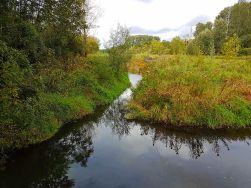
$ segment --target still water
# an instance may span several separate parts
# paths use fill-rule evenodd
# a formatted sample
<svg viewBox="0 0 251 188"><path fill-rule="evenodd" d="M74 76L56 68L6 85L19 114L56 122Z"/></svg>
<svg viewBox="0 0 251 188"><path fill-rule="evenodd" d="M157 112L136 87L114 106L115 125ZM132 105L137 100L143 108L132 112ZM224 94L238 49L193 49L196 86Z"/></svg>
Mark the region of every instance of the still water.
<svg viewBox="0 0 251 188"><path fill-rule="evenodd" d="M124 117L126 112L125 105L131 94L131 89L127 89L108 109L102 109L94 115L89 117L82 121L65 125L52 139L41 144L30 147L20 151L13 155L9 164L7 164L5 170L0 171L0 187L3 188L15 187L19 188L34 187L43 187L48 188L53 187L64 188L72 187L105 188L129 188L133 187L152 188L164 187L179 188L202 188L206 187L211 188L219 187L236 188L251 188L251 148L249 144L251 141L251 130L232 131L184 130L171 130L159 125L143 124L126 121ZM141 76L130 74L130 79L134 87L141 78Z"/></svg>

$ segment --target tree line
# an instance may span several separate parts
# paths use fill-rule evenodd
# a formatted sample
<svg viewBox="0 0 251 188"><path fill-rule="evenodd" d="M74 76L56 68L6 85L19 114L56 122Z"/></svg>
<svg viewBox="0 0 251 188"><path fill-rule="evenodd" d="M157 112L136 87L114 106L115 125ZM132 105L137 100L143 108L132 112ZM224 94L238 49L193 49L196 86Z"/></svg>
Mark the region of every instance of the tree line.
<svg viewBox="0 0 251 188"><path fill-rule="evenodd" d="M87 33L91 23L88 23L89 5L89 1L83 0L70 0L66 1L58 0L60 1L50 0L3 0L0 4L0 40L8 46L21 51L26 55L31 63L42 62L48 61L44 58L48 57L48 54L53 54L56 58L63 57L63 58L79 54L84 55L88 52L87 45Z"/></svg>
<svg viewBox="0 0 251 188"><path fill-rule="evenodd" d="M251 55L251 19L249 19L251 16L251 2L242 2L226 8L219 13L214 22L198 23L195 30L193 39L183 39L179 37L175 37L172 41L160 41L160 38L151 36L140 35L136 36L131 36L128 41L129 45L133 51L137 53L142 52L149 52L153 54L179 54L200 55L198 54L207 55L227 55L231 56L242 55Z"/></svg>

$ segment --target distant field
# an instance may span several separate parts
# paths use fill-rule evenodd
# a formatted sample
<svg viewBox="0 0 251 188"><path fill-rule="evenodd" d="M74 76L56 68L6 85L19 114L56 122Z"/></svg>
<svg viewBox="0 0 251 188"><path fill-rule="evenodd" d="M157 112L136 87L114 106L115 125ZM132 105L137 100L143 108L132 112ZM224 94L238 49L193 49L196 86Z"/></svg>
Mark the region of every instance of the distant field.
<svg viewBox="0 0 251 188"><path fill-rule="evenodd" d="M143 79L139 85L134 91L133 98L129 104L131 110L127 118L143 120L161 123L172 126L194 126L215 128L236 127L246 127L251 125L251 56L238 58L228 58L218 57L214 58L202 56L197 57L189 56L157 56L152 58L152 62L145 62L141 59L143 69ZM139 60L140 56L134 58ZM131 68L133 67L133 63L131 63Z"/></svg>
<svg viewBox="0 0 251 188"><path fill-rule="evenodd" d="M135 54L131 60L128 64L128 71L134 73L142 73L144 70L147 64L151 62L165 62L170 60L176 57L176 55L156 55L145 53L141 53L143 54ZM251 56L241 56L239 57L232 57L227 59L227 60L234 61L242 61L240 60L251 62ZM212 58L216 60L223 60L227 58L224 56L216 56Z"/></svg>

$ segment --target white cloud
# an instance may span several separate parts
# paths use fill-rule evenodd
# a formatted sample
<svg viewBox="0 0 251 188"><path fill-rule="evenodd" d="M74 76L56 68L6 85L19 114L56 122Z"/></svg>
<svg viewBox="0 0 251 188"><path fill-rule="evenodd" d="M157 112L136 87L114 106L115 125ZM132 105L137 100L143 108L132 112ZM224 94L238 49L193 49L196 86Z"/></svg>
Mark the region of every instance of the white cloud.
<svg viewBox="0 0 251 188"><path fill-rule="evenodd" d="M152 0L135 0L137 1L144 2L145 3L149 3L154 1Z"/></svg>
<svg viewBox="0 0 251 188"><path fill-rule="evenodd" d="M129 28L134 28L134 30L142 30L142 34L149 32L155 35L157 35L164 39L168 39L176 36L177 35L184 35L191 30L191 26L196 24L198 22L213 21L214 19L223 8L230 6L237 2L237 0L177 0L173 1L163 0L92 0L103 9L103 15L99 18L98 23L99 27L95 33L98 38L102 41L109 39L109 34L111 29L116 27L118 23L125 25Z"/></svg>

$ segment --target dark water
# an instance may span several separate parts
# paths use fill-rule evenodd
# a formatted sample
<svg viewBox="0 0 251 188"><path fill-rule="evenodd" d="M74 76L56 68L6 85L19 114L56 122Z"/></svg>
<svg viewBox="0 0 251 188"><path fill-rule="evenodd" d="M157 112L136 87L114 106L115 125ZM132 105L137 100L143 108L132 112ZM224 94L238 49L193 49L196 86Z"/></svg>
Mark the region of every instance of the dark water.
<svg viewBox="0 0 251 188"><path fill-rule="evenodd" d="M164 128L157 125L147 125L131 122L127 122L123 117L125 113L125 104L131 94L131 90L129 89L106 110L102 110L93 116L79 122L65 125L55 137L50 140L39 145L33 146L18 152L13 156L11 162L6 166L5 170L0 171L0 188L17 187L43 187L47 188L52 187L86 187L91 188L95 187L108 188L119 187L117 188L134 187L153 188L157 187L188 188L204 187L213 188L218 187L251 188L251 148L249 144L251 140L251 133L249 130L235 131L218 131L196 130L176 131ZM135 85L140 78L136 75L129 75Z"/></svg>

